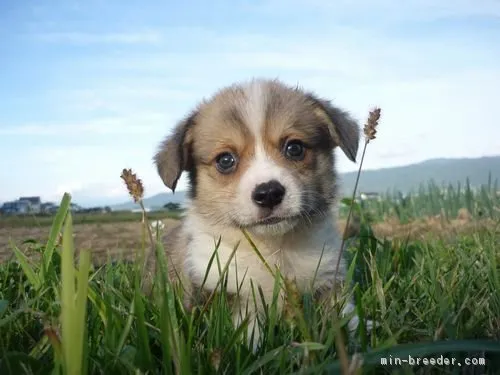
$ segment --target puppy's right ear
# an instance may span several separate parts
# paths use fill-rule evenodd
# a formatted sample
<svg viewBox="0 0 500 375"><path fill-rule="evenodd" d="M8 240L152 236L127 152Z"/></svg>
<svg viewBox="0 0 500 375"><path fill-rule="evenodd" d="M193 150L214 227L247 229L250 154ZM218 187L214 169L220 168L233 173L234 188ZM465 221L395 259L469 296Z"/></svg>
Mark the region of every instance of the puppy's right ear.
<svg viewBox="0 0 500 375"><path fill-rule="evenodd" d="M158 173L166 186L174 192L178 181L183 171L191 170L193 161L191 149L192 147L192 127L198 112L193 112L176 126L172 134L161 143L158 151L154 157L154 161L156 165Z"/></svg>

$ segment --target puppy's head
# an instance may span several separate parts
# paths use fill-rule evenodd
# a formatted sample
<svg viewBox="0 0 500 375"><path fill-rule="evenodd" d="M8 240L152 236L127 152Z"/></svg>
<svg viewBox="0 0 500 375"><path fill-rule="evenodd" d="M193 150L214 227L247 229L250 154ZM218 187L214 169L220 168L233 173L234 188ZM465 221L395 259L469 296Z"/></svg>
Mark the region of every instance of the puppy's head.
<svg viewBox="0 0 500 375"><path fill-rule="evenodd" d="M193 112L177 125L173 133L161 144L155 159L159 174L167 187L174 191L178 180L183 170L189 172L191 198L196 212L213 224L246 228L255 233L265 234L282 234L292 229L298 224L311 222L314 218L326 215L336 193L333 149L338 146L353 163L357 154L359 138L359 128L347 113L333 106L327 101L294 87L289 87L277 81L255 80L248 83L230 86L218 92L209 100L202 103Z"/></svg>

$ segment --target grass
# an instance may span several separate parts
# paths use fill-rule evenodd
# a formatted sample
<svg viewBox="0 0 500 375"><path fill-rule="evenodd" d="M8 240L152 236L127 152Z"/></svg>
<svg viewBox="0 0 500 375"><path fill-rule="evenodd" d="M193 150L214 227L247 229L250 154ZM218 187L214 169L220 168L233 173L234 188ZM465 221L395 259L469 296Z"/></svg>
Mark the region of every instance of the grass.
<svg viewBox="0 0 500 375"><path fill-rule="evenodd" d="M500 219L500 187L497 180L493 181L491 173L488 182L476 189L472 188L468 179L463 183L451 184L444 186L438 184L434 181L430 181L426 184L422 184L417 190L405 195L397 191L384 193L379 200L367 200L359 202L364 212L369 213L371 221L382 221L389 217L397 217L398 221L405 223L420 218L439 215L448 220L455 218L460 211L465 212L469 216L476 219L487 218L495 220ZM346 205L342 207L341 215L347 215L350 206Z"/></svg>
<svg viewBox="0 0 500 375"><path fill-rule="evenodd" d="M0 374L99 374L174 373L178 374L339 373L341 366L339 354L345 349L352 367L363 373L430 373L432 368L441 373L497 373L500 368L500 251L500 228L497 222L472 233L458 235L451 239L405 240L376 238L369 223L362 221L361 236L346 249L351 265L350 276L360 315L377 320L380 324L370 337L362 330L351 340L339 326L345 326L346 319L336 321L325 315L324 307L313 302L311 296L302 296L283 319L278 319L273 305L266 311L264 346L254 355L244 345L246 332L245 325L233 328L226 295L216 294L206 309L185 310L181 302L182 292L171 285L160 270L156 276L159 287L151 297L145 297L140 288L141 263L108 263L99 267L91 267L88 250L77 252L79 263L74 262L72 238L73 222L69 207L69 197L65 195L46 244L37 244L42 255L40 263L32 263L18 250L16 260L0 265ZM381 358L440 357L462 362L463 366L381 366ZM465 366L466 357L485 361L486 365ZM337 335L341 335L345 348L338 348ZM369 208L359 208L369 216ZM345 290L340 300L348 296ZM62 244L58 237L62 231Z"/></svg>

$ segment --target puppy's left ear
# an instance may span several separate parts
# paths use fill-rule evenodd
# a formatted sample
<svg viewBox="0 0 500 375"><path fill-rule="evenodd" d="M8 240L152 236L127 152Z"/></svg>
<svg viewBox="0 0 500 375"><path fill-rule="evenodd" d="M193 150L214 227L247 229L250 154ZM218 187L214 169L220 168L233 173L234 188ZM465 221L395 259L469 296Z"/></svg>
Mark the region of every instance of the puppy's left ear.
<svg viewBox="0 0 500 375"><path fill-rule="evenodd" d="M327 100L319 99L312 95L308 95L308 98L312 101L315 108L315 113L327 123L330 135L333 140L342 150L351 162L356 162L356 158L359 145L360 131L358 124L348 113L334 106Z"/></svg>
<svg viewBox="0 0 500 375"><path fill-rule="evenodd" d="M178 181L183 171L192 169L193 163L191 150L192 142L192 137L191 130L198 112L193 112L176 126L172 134L161 143L158 151L153 158L157 168L158 173L166 186L174 192Z"/></svg>

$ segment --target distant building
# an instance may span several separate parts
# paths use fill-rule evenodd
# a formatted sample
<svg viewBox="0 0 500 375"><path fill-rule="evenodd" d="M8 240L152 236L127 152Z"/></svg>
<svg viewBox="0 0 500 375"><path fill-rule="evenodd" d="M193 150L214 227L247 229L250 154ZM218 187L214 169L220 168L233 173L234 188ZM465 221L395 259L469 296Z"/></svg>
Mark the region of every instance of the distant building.
<svg viewBox="0 0 500 375"><path fill-rule="evenodd" d="M40 197L22 197L17 200L9 202L5 202L0 209L0 213L5 215L14 214L37 214L41 212L41 201Z"/></svg>
<svg viewBox="0 0 500 375"><path fill-rule="evenodd" d="M39 197L20 197L19 200L21 202L28 202L29 212L29 213L33 213L35 214L40 213L41 209L41 203L42 205L41 198Z"/></svg>
<svg viewBox="0 0 500 375"><path fill-rule="evenodd" d="M56 213L59 208L56 204L50 202L46 202L41 204L41 212L45 214L52 214Z"/></svg>
<svg viewBox="0 0 500 375"><path fill-rule="evenodd" d="M32 214L36 215L41 214L55 214L59 208L56 204L49 202L42 202L40 197L35 196L33 197L21 197L17 200L3 203L0 208L0 214L5 215L21 215ZM77 212L81 210L81 207L71 202L71 208L70 208L72 212Z"/></svg>
<svg viewBox="0 0 500 375"><path fill-rule="evenodd" d="M25 214L29 213L29 203L30 202L17 200L18 201L5 202L0 209L0 211L3 215L18 214Z"/></svg>

